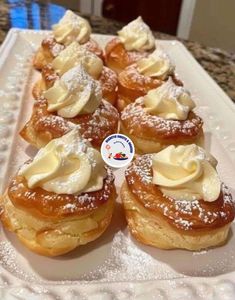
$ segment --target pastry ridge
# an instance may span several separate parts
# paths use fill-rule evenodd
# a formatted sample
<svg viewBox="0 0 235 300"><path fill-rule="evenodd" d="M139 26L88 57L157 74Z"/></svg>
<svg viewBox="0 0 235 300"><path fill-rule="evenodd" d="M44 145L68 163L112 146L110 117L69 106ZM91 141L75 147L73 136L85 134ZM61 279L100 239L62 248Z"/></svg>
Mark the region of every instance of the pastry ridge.
<svg viewBox="0 0 235 300"><path fill-rule="evenodd" d="M118 129L119 116L117 110L111 104L104 100L102 100L100 105L93 114L89 114L79 115L74 118L69 119L63 118L53 113L47 112L47 102L45 98L41 97L34 103L33 112L30 119L20 132L21 137L31 144L39 148L46 145L51 139L60 137L69 131L77 125L79 126L82 136L90 141L93 146L99 149L104 138L113 133L116 133Z"/></svg>

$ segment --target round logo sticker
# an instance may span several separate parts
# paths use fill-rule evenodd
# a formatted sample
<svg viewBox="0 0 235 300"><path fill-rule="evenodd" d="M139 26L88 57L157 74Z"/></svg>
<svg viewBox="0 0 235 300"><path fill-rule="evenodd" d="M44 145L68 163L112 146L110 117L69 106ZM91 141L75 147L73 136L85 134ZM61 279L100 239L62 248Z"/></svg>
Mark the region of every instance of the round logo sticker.
<svg viewBox="0 0 235 300"><path fill-rule="evenodd" d="M102 157L106 164L112 167L116 168L120 168L125 166L129 164L132 160L133 159L135 150L134 149L134 145L132 141L126 136L122 134L113 134L109 136L103 141L103 142L101 146L101 153Z"/></svg>

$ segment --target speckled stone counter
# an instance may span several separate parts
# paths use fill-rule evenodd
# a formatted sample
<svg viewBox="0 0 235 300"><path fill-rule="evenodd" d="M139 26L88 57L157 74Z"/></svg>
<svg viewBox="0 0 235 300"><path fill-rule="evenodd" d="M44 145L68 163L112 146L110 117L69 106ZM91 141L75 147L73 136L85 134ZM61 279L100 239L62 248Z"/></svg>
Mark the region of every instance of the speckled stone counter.
<svg viewBox="0 0 235 300"><path fill-rule="evenodd" d="M181 40L179 38L157 32L154 32L157 39L176 39L181 41L185 45L195 58L228 95L235 103L235 53L230 53L221 49L205 47L196 42ZM40 16L39 25L41 29L49 29L50 25L49 16L47 12L49 8L50 2L44 1L43 4L38 1L17 1L13 4L8 4L6 1L0 0L0 43L3 41L8 31L14 24L14 16L11 12L12 9L17 8L24 9L24 5L26 7L28 14L29 21L24 24L24 28L34 28L34 22L30 21L32 16L35 17L35 12L33 9L33 4L36 4L40 9ZM92 16L85 16L90 22L94 33L109 34L115 34L124 24L104 18ZM58 9L58 16L62 11Z"/></svg>

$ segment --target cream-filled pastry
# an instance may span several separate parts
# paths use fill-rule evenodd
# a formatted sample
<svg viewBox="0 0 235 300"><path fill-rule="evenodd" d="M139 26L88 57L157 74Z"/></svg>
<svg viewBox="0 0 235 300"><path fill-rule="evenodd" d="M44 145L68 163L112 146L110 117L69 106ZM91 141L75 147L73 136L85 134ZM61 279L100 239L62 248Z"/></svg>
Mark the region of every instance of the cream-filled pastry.
<svg viewBox="0 0 235 300"><path fill-rule="evenodd" d="M81 17L69 10L67 10L61 20L56 24L52 26L52 34L43 40L40 47L35 56L33 64L35 68L40 70L49 63L51 63L54 58L58 56L61 51L62 51L73 42L77 42L98 56L102 59L103 57L102 49L99 46L94 40L90 38L91 32L91 28L89 22L85 19Z"/></svg>
<svg viewBox="0 0 235 300"><path fill-rule="evenodd" d="M42 76L40 80L35 83L33 90L33 95L35 99L39 99L43 91L52 87L56 80L60 78L61 76L72 68L80 64L81 64L89 75L95 79L99 80L101 84L102 88L103 97L110 103L114 104L117 96L117 76L114 71L104 66L102 60L98 56L91 52L87 50L84 46L79 44L78 42L74 41L70 45L60 52L58 56L54 58L50 64L45 65L42 69Z"/></svg>
<svg viewBox="0 0 235 300"><path fill-rule="evenodd" d="M144 24L142 17L139 16L138 18L132 21L121 29L118 33L118 35L126 50L129 51L147 51L151 50L155 48L155 39L149 27L145 22Z"/></svg>
<svg viewBox="0 0 235 300"><path fill-rule="evenodd" d="M60 79L56 80L53 86L44 92L43 96L47 99L48 105L47 111L52 112L57 112L58 115L65 118L73 118L79 114L83 114L90 113L94 112L100 104L102 99L102 92L101 87L98 81L92 79L81 65L78 65L64 74Z"/></svg>
<svg viewBox="0 0 235 300"><path fill-rule="evenodd" d="M118 97L117 106L119 111L121 111L129 104L133 102L138 98L147 94L150 90L158 87L171 77L175 84L181 86L182 82L178 79L174 72L175 68L168 55L159 47L152 53L150 55L139 60L136 63L129 66L119 73L118 78Z"/></svg>
<svg viewBox="0 0 235 300"><path fill-rule="evenodd" d="M60 138L51 140L44 148L40 149L32 161L26 162L11 181L5 193L1 199L1 220L5 227L11 231L15 232L19 239L31 250L42 255L53 256L64 254L79 246L94 240L102 234L110 223L113 211L116 194L114 183L114 178L110 169L105 166L99 152L91 146L89 142L81 137L78 128L74 129Z"/></svg>
<svg viewBox="0 0 235 300"><path fill-rule="evenodd" d="M199 250L205 248L218 246L224 244L227 239L230 226L235 214L235 208L232 197L227 188L220 180L216 170L217 161L208 153L203 149L194 144L189 145L170 146L158 153L150 154L139 156L128 168L125 175L125 179L121 191L121 196L129 228L134 237L141 242L158 248L169 249L173 249L178 248L190 250Z"/></svg>
<svg viewBox="0 0 235 300"><path fill-rule="evenodd" d="M169 76L173 74L175 67L171 61L168 55L159 47L147 57L137 61L137 68L140 74L151 77L152 78L156 78L164 80L168 78Z"/></svg>
<svg viewBox="0 0 235 300"><path fill-rule="evenodd" d="M56 24L52 26L52 30L54 37L57 42L62 44L66 46L70 44L74 41L78 41L81 45L85 43L90 39L91 29L89 22L85 19L77 15L70 10L67 10L65 14L60 21Z"/></svg>
<svg viewBox="0 0 235 300"><path fill-rule="evenodd" d="M121 113L121 131L132 139L135 145L137 152L142 153L148 153L157 152L169 145L175 145L196 143L201 144L203 143L202 119L193 112L195 104L191 97L190 93L183 87L176 85L170 77L168 80L159 87L150 91L143 97L138 98L135 102L128 105Z"/></svg>
<svg viewBox="0 0 235 300"><path fill-rule="evenodd" d="M185 146L181 145L176 147L172 145L166 148L152 157L153 178L152 182L159 186L160 191L166 196L178 200L185 200L190 201L203 199L204 201L211 202L215 201L219 197L221 186L220 180L216 171L217 161L212 155L200 147L193 144Z"/></svg>
<svg viewBox="0 0 235 300"><path fill-rule="evenodd" d="M85 71L84 67L80 64L66 72L59 78L55 81L54 85L45 91L42 97L35 102L32 115L29 121L20 132L21 136L27 141L38 148L45 146L50 140L61 136L71 130L74 126L79 125L81 134L86 138L89 139L94 147L99 148L103 140L109 135L118 131L118 122L119 116L117 110L109 103L102 99L102 89L99 81L95 80Z"/></svg>
<svg viewBox="0 0 235 300"><path fill-rule="evenodd" d="M122 28L118 33L118 37L113 39L106 44L105 51L105 57L106 65L118 73L120 72L128 66L134 63L140 59L145 57L152 52L155 48L155 39L148 25L144 23L141 17L137 18Z"/></svg>
<svg viewBox="0 0 235 300"><path fill-rule="evenodd" d="M145 111L151 114L160 116L166 119L182 120L186 120L190 111L195 108L195 104L191 97L190 93L184 88L179 86L175 85L171 79L170 79L157 89L150 90L144 98Z"/></svg>

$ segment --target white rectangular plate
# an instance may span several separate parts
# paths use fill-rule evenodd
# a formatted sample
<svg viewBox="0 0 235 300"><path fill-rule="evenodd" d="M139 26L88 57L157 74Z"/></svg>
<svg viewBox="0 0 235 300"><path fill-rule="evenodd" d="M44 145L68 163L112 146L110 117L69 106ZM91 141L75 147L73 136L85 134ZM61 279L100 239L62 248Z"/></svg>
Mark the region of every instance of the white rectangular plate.
<svg viewBox="0 0 235 300"><path fill-rule="evenodd" d="M166 251L142 245L131 238L127 230L119 198L114 217L110 227L100 239L78 249L67 255L55 258L47 258L34 254L21 245L15 237L1 228L0 243L0 299L134 299L187 299L235 299L235 239L232 234L226 246L199 252L192 252L180 250ZM30 116L33 102L31 94L32 86L39 74L32 67L32 58L46 32L38 31L11 29L0 50L0 99L1 103L0 118L0 184L3 192L10 178L23 162L35 154L35 150L19 137L18 132ZM229 187L235 199L235 120L234 116L235 108L233 103L200 66L189 53L182 44L176 41L158 41L176 64L176 70L185 85L193 94L198 107L197 111L205 121L206 147L219 161L218 170L222 179ZM117 189L118 193L123 179L123 170L115 171ZM96 35L92 36L103 46L107 43L111 36Z"/></svg>

